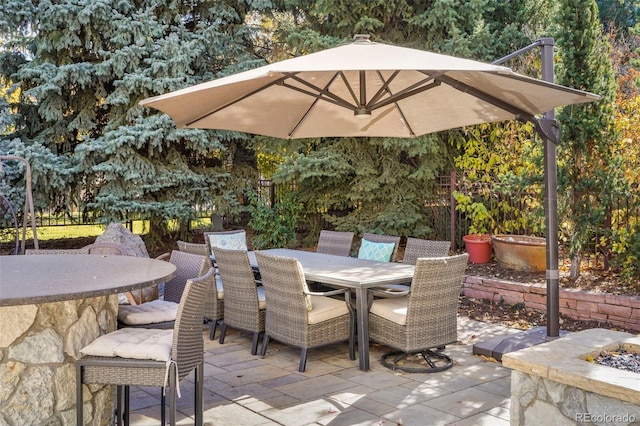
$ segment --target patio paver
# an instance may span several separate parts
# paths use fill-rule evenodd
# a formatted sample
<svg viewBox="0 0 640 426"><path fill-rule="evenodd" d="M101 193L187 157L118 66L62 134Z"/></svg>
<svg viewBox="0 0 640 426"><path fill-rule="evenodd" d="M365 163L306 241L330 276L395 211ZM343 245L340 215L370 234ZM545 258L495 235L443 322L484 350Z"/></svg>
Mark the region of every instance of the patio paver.
<svg viewBox="0 0 640 426"><path fill-rule="evenodd" d="M251 336L230 329L223 345L209 339L205 329L204 415L205 425L244 425L251 426L274 425L379 425L384 424L423 425L427 419L429 425L507 425L509 421L510 391L510 370L498 363L490 362L472 354L473 343L498 335L518 332L502 326L470 320L465 317L458 317L459 342L444 349L455 361L454 367L446 372L427 374L414 374L391 371L380 364L379 357L387 348L372 343L370 355L371 371L360 372L357 360L348 360L346 342L309 351L306 373L298 373L299 350L272 340L265 358L250 354ZM160 390L155 388L134 388L131 393L132 405L131 424L137 426L158 425ZM178 425L193 424L192 376L181 384L182 397L178 402Z"/></svg>

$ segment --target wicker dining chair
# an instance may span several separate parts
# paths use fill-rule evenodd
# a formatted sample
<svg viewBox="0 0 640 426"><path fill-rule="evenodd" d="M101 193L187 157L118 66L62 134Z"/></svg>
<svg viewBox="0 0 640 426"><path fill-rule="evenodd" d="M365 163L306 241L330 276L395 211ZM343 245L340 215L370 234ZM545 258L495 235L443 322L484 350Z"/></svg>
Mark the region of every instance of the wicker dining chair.
<svg viewBox="0 0 640 426"><path fill-rule="evenodd" d="M366 240L375 243L394 243L395 245L389 260L391 262L395 262L397 258L398 251L400 242L400 237L398 236L383 235L381 234L365 233L362 238L362 240Z"/></svg>
<svg viewBox="0 0 640 426"><path fill-rule="evenodd" d="M257 250L256 255L261 275L267 302L265 332L260 356L265 356L270 338L302 349L298 371L305 372L308 349L348 340L349 344L349 358L355 361L354 334L355 321L350 301L350 292L347 288L324 292L310 292L307 287L303 270L297 259L270 255ZM329 297L344 293L344 301Z"/></svg>
<svg viewBox="0 0 640 426"><path fill-rule="evenodd" d="M339 231L321 230L318 241L316 252L341 256L350 256L354 234L353 232Z"/></svg>
<svg viewBox="0 0 640 426"><path fill-rule="evenodd" d="M457 342L457 323L458 301L468 257L467 252L459 255L435 258L418 258L410 290L406 292L369 290L382 298L373 299L369 314L369 336L371 340L393 348L381 357L382 364L391 369L409 372L419 372L426 373L444 371L453 365L453 360L442 352L445 346ZM428 366L412 367L404 358L417 354L421 355ZM393 362L387 360L394 356Z"/></svg>
<svg viewBox="0 0 640 426"><path fill-rule="evenodd" d="M221 278L219 276L216 270L216 276L215 280L216 288L209 295L209 299L205 307L205 317L210 324L210 330L209 339L214 341L216 331L224 316L224 296ZM210 250L208 244L192 243L178 240L177 243L179 250L185 252L210 257Z"/></svg>
<svg viewBox="0 0 640 426"><path fill-rule="evenodd" d="M105 384L116 385L117 389L116 406L117 424L129 424L129 386L154 386L163 388L161 395L161 425L166 424L164 388L169 387L169 424L176 425L176 390L182 380L194 370L195 382L194 404L195 412L195 425L203 425L203 390L204 348L202 328L202 318L210 284L209 280L213 273L212 267L208 274L199 278L189 279L185 284L173 330L162 330L154 329L145 331L155 338L172 334L169 360L137 359L115 356L86 355L76 362L76 407L77 425L84 425L83 384ZM133 336L138 329L122 329L101 337L95 343L102 338L114 340L116 332L121 335L114 341L121 342L122 334L129 334ZM157 352L149 357L158 357Z"/></svg>
<svg viewBox="0 0 640 426"><path fill-rule="evenodd" d="M173 313L177 311L177 305L181 299L187 280L203 276L211 267L210 257L173 250L168 261L176 265L176 275L164 284L163 298L154 300L136 305L119 305L118 327L167 328L173 327L175 319Z"/></svg>
<svg viewBox="0 0 640 426"><path fill-rule="evenodd" d="M208 294L208 299L205 308L205 318L209 323L210 330L209 335L209 340L214 340L217 328L221 325L224 317L224 292L221 278L218 272L213 267L212 269L214 273L212 280L212 285L211 290Z"/></svg>
<svg viewBox="0 0 640 426"><path fill-rule="evenodd" d="M418 258L423 257L441 257L448 256L451 245L450 241L430 240L408 237L402 263L415 265Z"/></svg>
<svg viewBox="0 0 640 426"><path fill-rule="evenodd" d="M223 345L226 335L227 328L230 327L254 333L251 350L251 355L256 355L259 340L265 329L265 310L266 306L263 286L257 286L252 268L246 251L238 250L229 250L217 247L212 247L224 290L224 317L221 323L221 331L219 343Z"/></svg>
<svg viewBox="0 0 640 426"><path fill-rule="evenodd" d="M193 254L208 256L211 254L208 245L205 243L196 243L186 242L178 239L177 243L178 249L181 251Z"/></svg>
<svg viewBox="0 0 640 426"><path fill-rule="evenodd" d="M408 237L403 258L402 263L414 265L416 264L418 258L427 257L427 258L436 257L444 257L449 255L449 252L451 243L448 241L430 240ZM392 284L384 286L386 290L397 291L409 291L410 282L406 284ZM369 304L373 300L370 293Z"/></svg>

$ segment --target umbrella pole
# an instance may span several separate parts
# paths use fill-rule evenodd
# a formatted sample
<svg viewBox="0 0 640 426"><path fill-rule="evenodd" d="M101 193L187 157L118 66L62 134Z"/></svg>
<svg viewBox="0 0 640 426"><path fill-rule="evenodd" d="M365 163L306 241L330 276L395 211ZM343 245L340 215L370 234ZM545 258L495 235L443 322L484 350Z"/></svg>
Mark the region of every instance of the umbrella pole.
<svg viewBox="0 0 640 426"><path fill-rule="evenodd" d="M559 338L559 302L558 233L557 192L557 175L556 146L559 136L559 132L552 133L556 140L552 140L548 134L543 135L544 145L545 206L546 228L546 265L547 303L547 338ZM540 39L542 52L542 80L554 83L554 60L553 56L554 42L552 38ZM544 120L553 123L555 130L559 130L555 118L555 110L551 110L544 113Z"/></svg>
<svg viewBox="0 0 640 426"><path fill-rule="evenodd" d="M546 232L546 271L547 301L547 337L551 339L559 337L559 301L558 234L557 193L557 176L556 145L559 141L559 128L555 118L555 110L551 110L544 113L544 117L535 123L536 129L542 138L544 143L545 220ZM542 80L553 83L555 79L554 72L554 38L541 38L530 45L491 63L497 65L512 59L537 47L541 47Z"/></svg>
<svg viewBox="0 0 640 426"><path fill-rule="evenodd" d="M547 326L534 328L518 335L500 336L477 343L473 346L473 354L489 356L501 361L503 354L515 351L556 339L561 335L559 328L559 302L558 233L557 190L557 175L556 146L559 141L559 126L555 118L555 109L543 113L543 118L535 120L535 128L544 141L544 169L545 195L544 199L546 235L546 278ZM554 38L543 38L530 45L492 63L500 64L536 47L541 47L542 80L553 83L554 79L553 51L554 45Z"/></svg>

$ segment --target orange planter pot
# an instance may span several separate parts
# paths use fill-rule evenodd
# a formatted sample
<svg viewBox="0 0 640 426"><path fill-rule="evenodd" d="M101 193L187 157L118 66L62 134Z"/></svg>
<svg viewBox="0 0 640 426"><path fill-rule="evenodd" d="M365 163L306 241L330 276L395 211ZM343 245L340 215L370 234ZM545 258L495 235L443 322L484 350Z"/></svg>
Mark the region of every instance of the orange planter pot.
<svg viewBox="0 0 640 426"><path fill-rule="evenodd" d="M546 270L546 239L540 237L512 235L496 235L491 238L495 249L496 260L501 267L517 270L538 272Z"/></svg>
<svg viewBox="0 0 640 426"><path fill-rule="evenodd" d="M475 235L467 235L463 237L466 249L469 255L469 262L476 264L488 263L491 259L492 251L491 238L489 234Z"/></svg>

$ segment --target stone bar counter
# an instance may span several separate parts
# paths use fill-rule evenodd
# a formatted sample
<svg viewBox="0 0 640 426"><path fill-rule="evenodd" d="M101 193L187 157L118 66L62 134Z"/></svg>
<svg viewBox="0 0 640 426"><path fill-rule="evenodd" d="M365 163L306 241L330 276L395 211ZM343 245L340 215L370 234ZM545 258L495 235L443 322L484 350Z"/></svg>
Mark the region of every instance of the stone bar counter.
<svg viewBox="0 0 640 426"><path fill-rule="evenodd" d="M640 336L623 332L601 329L589 329L532 347L503 355L502 359L503 365L512 369L511 386L511 406L510 419L511 425L547 424L554 425L596 424L634 425L640 423L640 374L588 361L596 357L603 351L615 351L623 349L631 353L640 353Z"/></svg>
<svg viewBox="0 0 640 426"><path fill-rule="evenodd" d="M75 362L80 356L79 350L101 335L115 330L118 306L118 293L136 290L166 281L175 275L175 267L172 263L151 259L127 256L83 255L57 255L0 256L0 425L18 426L25 425L76 425L75 394ZM110 425L113 412L113 386L88 386L84 393L84 424L99 425Z"/></svg>

